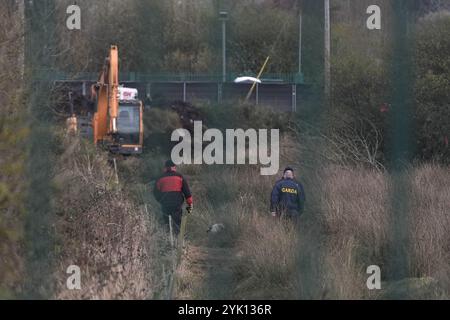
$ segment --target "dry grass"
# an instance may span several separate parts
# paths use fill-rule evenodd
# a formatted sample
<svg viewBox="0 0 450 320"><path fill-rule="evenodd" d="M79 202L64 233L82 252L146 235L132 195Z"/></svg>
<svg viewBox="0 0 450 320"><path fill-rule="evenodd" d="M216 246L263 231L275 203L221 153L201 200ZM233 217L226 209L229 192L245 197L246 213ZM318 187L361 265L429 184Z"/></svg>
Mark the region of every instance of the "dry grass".
<svg viewBox="0 0 450 320"><path fill-rule="evenodd" d="M390 257L394 246L393 225L396 205L404 201L395 193L394 177L382 170L345 165L329 164L302 171L303 166L297 165L307 193L307 208L297 230L288 223L275 221L268 216L270 190L277 177L263 177L259 175L258 168L245 166L213 167L204 167L200 170L183 169L194 172L191 178L197 205L194 216L189 225L190 239L195 245L226 248L232 247L239 258L233 268L233 287L226 298L253 299L292 299L303 298L326 299L373 299L392 297L391 292L399 290L404 298L446 298L450 291L450 259L449 255L450 231L449 209L450 205L450 173L448 168L433 164L411 167L403 173L403 181L407 182L402 188L409 202L406 224L401 226L406 232L409 242L407 254L408 267L407 277L398 282L392 276ZM379 265L382 272L382 290L368 291L366 268L371 265ZM210 223L225 223L225 232L211 239L205 236L204 231ZM296 163L293 149L283 147L282 164Z"/></svg>
<svg viewBox="0 0 450 320"><path fill-rule="evenodd" d="M264 211L251 214L244 210L236 210L237 218L240 228L238 245L240 253L244 258L236 273L240 280L235 293L238 298L268 298L272 299L301 298L361 299L372 298L381 298L390 294L387 289L378 292L369 291L366 286L366 268L370 265L380 265L382 272L382 281L388 281L382 286L386 289L389 282L389 249L392 244L389 209L396 200L390 197L391 183L387 174L363 168L348 168L330 165L305 180L308 193L308 206L297 234L294 228L270 220ZM450 197L448 185L450 174L447 169L434 165L411 168L406 174L411 183L408 193L411 197L410 225L406 227L412 249L408 252L409 278L432 278L438 289L431 292L428 286L408 293L408 297L435 298L445 297L450 287L448 274L450 269L449 247L450 239L449 233L450 223L449 219ZM259 209L261 202L267 202L268 192L246 205ZM410 284L399 282L398 287Z"/></svg>
<svg viewBox="0 0 450 320"><path fill-rule="evenodd" d="M414 276L420 277L429 276L434 278L446 286L447 291L450 293L450 190L449 186L450 176L450 171L446 168L440 168L439 166L429 164L411 172L412 188L413 197L412 200L412 216L410 228L412 236L411 271Z"/></svg>
<svg viewBox="0 0 450 320"><path fill-rule="evenodd" d="M392 292L399 290L402 297L448 298L450 261L449 257L450 225L448 211L450 199L448 184L450 174L446 168L431 164L412 168L403 173L403 194L409 198L408 225L404 226L410 242L407 253L408 269L407 277L398 281L391 277L390 260L393 243L392 213L398 201L393 177L386 172L375 169L330 164L303 172L298 164L299 174L307 192L307 208L298 228L268 216L269 197L272 185L278 177L264 177L259 175L259 168L254 166L228 166L224 167L182 166L179 170L189 178L196 202L194 213L188 220L188 245L185 258L178 270L176 298L296 299L300 298L331 299L374 299L395 296ZM170 251L159 251L152 245L166 241L155 221L148 221L136 205L136 196L129 198L112 184L112 174L104 157L85 152L73 160L73 154L78 151L68 149L61 159L64 168L55 180L61 189L73 195L59 199L65 203L59 230L65 240L57 273L60 284L58 298L136 298L155 297L157 291L163 291L164 281L155 277L160 273L161 261L167 260L166 271L170 268ZM72 263L79 264L86 273L83 279L85 286L81 292L70 292L64 288L65 268ZM370 265L379 265L382 271L383 291L369 291L366 286L366 268ZM142 181L134 181L126 190L142 189L143 198L138 201L155 204L148 199L149 190ZM296 163L293 147L284 147L281 164ZM223 223L226 229L218 235L207 234L206 230L212 223ZM123 162L132 169L139 166L139 161ZM288 138L284 137L284 146L290 146Z"/></svg>
<svg viewBox="0 0 450 320"><path fill-rule="evenodd" d="M378 265L382 268L385 260L385 253L388 242L388 214L389 200L387 192L388 187L385 175L377 171L361 168L348 168L333 166L325 168L319 175L318 181L323 190L321 199L317 199L320 204L321 223L326 237L324 247L324 255L326 259L323 276L327 283L327 297L334 298L365 298L369 294L365 284L367 277L364 270L370 265Z"/></svg>
<svg viewBox="0 0 450 320"><path fill-rule="evenodd" d="M236 298L241 299L294 299L297 295L297 290L298 282L296 260L298 245L298 239L294 228L291 224L274 220L270 217L258 216L252 216L248 220L244 231L239 240L238 246L239 250L239 255L242 257L241 262L236 271L236 275L239 280L235 292Z"/></svg>
<svg viewBox="0 0 450 320"><path fill-rule="evenodd" d="M12 1L0 1L0 107L1 111L0 120L0 249L0 299L13 298L21 295L22 279L25 275L25 265L23 248L24 244L25 215L24 202L27 187L26 182L26 151L24 147L26 142L29 129L27 125L24 89L21 79L22 55L23 53L21 39L23 28L21 19Z"/></svg>
<svg viewBox="0 0 450 320"><path fill-rule="evenodd" d="M178 271L179 279L175 297L180 299L195 298L281 299L313 298L318 299L374 299L395 296L392 292L410 290L407 294L401 292L402 297L448 298L450 283L449 279L450 225L448 210L450 203L448 183L450 174L447 168L432 164L411 168L404 173L404 194L409 198L408 225L404 226L409 238L407 257L409 271L406 278L396 281L391 276L392 223L397 201L393 176L376 169L328 164L320 167L299 172L307 193L307 208L297 229L289 223L273 220L268 214L270 189L277 177L261 177L258 167L248 166L211 167L205 166L184 166L179 169L189 178L195 201L195 210L188 222L188 246L185 257ZM61 158L62 169L54 181L68 195L58 200L64 210L57 229L64 239L57 271L59 282L57 298L139 298L154 297L163 290L164 281L156 277L160 272L161 260L167 259L166 272L170 264L169 251L158 251L158 244L166 241L155 221L148 220L136 203L136 196L130 198L113 184L112 173L104 157L86 151L73 159L73 153L79 153L80 145L72 144ZM85 271L83 291L73 292L65 289L65 268L71 264L78 264ZM366 268L373 264L381 266L383 291L369 291L366 286ZM288 138L284 137L282 164L296 163L294 149ZM206 230L212 223L223 223L226 229L218 235L207 234ZM143 181L134 181L126 190L141 190L142 194L150 194ZM139 161L132 160L125 163L132 170L141 167ZM144 195L139 201L154 204Z"/></svg>
<svg viewBox="0 0 450 320"><path fill-rule="evenodd" d="M136 299L157 298L162 286L161 279L158 275L159 269L158 257L160 253L158 247L162 240L162 235L157 227L152 215L148 215L143 207L138 207L129 197L126 190L115 184L113 171L105 155L73 139L65 148L65 152L60 158L54 180L58 193L56 204L58 217L56 227L58 239L55 277L57 281L55 295L56 299ZM66 285L66 270L69 265L78 265L81 270L81 290L67 290Z"/></svg>

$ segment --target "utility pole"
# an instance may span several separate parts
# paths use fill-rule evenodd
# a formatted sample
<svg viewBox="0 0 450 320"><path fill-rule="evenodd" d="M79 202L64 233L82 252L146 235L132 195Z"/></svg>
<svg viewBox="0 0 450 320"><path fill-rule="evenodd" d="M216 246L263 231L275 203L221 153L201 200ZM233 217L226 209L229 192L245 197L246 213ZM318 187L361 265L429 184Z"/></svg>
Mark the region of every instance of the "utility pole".
<svg viewBox="0 0 450 320"><path fill-rule="evenodd" d="M18 58L18 64L21 80L25 79L24 78L25 68L25 13L25 5L24 0L16 0L17 5L18 9L18 14L20 22L20 46Z"/></svg>
<svg viewBox="0 0 450 320"><path fill-rule="evenodd" d="M303 1L299 0L299 31L298 50L298 70L299 76L302 72L302 8L301 4L302 2Z"/></svg>
<svg viewBox="0 0 450 320"><path fill-rule="evenodd" d="M328 104L330 102L331 94L331 47L330 40L331 42L330 35L330 0L324 0L325 9L324 26L325 41L324 46L325 50L324 55L324 68L325 94L325 100Z"/></svg>
<svg viewBox="0 0 450 320"><path fill-rule="evenodd" d="M226 82L226 21L228 18L228 13L225 11L220 11L219 15L220 19L222 22L222 82Z"/></svg>

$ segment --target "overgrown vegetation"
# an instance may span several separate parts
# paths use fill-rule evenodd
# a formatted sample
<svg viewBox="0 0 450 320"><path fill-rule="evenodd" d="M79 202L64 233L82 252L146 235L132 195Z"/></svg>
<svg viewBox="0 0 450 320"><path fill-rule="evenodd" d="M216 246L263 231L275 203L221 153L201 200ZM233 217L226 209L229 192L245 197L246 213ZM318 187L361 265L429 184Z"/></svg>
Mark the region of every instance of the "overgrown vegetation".
<svg viewBox="0 0 450 320"><path fill-rule="evenodd" d="M25 172L26 156L25 146L28 133L25 102L21 79L22 66L21 53L21 44L22 21L18 15L15 6L6 2L0 2L0 103L2 115L0 117L0 244L0 299L14 297L20 290L24 269L23 253L21 249L23 243L24 221L24 196L26 188Z"/></svg>
<svg viewBox="0 0 450 320"><path fill-rule="evenodd" d="M276 221L268 215L268 204L271 188L277 177L261 177L257 168L245 166L181 166L180 171L189 177L195 197L195 210L188 223L188 247L184 262L178 271L180 275L177 298L294 299L303 298L338 299L418 298L429 299L448 298L450 285L447 273L449 269L450 222L446 210L449 205L448 168L437 163L412 166L402 173L406 183L403 195L409 200L407 235L404 244L408 267L407 276L399 281L392 274L392 251L396 244L391 236L395 208L405 200L394 193L394 175L373 163L366 161L363 154L349 162L344 144L346 137L337 140L312 129L297 137L296 131L289 127L282 136L281 166L289 164L298 168L297 175L307 191L307 207L298 229L287 221ZM368 291L366 285L366 268L374 263L383 269L381 291ZM225 227L224 232L213 235L205 233L209 226L221 222ZM226 122L232 127L245 127L245 118L237 115L236 120ZM211 109L205 119L223 119L220 109ZM254 119L270 119L272 114L267 109Z"/></svg>
<svg viewBox="0 0 450 320"><path fill-rule="evenodd" d="M385 163L387 150L393 139L389 134L389 119L397 106L393 103L390 90L396 80L388 76L392 66L388 63L391 56L390 51L392 39L388 41L381 39L371 43L365 43L365 47L354 42L364 38L362 33L354 31L344 24L337 27L334 33L335 43L333 54L333 107L327 116L331 131L340 135L357 135L364 136L365 144L358 147L359 151L367 147L377 149L376 160ZM413 120L411 132L415 137L412 142L413 157L419 160L435 160L448 164L449 154L448 135L449 103L450 81L449 58L447 54L449 43L447 33L450 27L450 15L445 11L430 14L420 19L415 27L417 33L414 54L414 109L410 110ZM374 50L366 50L373 46Z"/></svg>
<svg viewBox="0 0 450 320"><path fill-rule="evenodd" d="M449 177L447 168L436 164L413 167L404 173L409 184L406 190L407 196L411 198L407 239L403 245L408 249L407 259L409 267L407 278L399 282L390 275L390 262L393 243L391 237L392 213L391 209L399 199L393 197L390 173L359 167L328 164L313 171L307 170L297 162L297 157L286 163L297 163L299 170L298 175L307 190L307 207L298 229L288 222L274 220L268 214L268 199L275 177L260 177L256 169L232 167L220 170L204 167L189 177L198 183L193 184L198 203L189 225L189 240L193 246L208 246L225 249L222 260L233 261L229 283L216 282L223 266L211 266L202 277L191 270L196 268L195 261L183 267L181 272L185 275L183 296L206 298L216 290L223 290L223 286L231 286L226 298L249 299L368 299L400 297L404 298L435 299L448 298L450 286L448 275L449 265L449 236L450 222L446 209L449 205L448 181ZM374 264L380 266L382 271L382 291L368 291L366 285L366 267ZM225 233L212 237L205 234L206 227L214 223L224 223ZM202 284L209 281L218 285L205 291ZM189 167L181 170L190 172Z"/></svg>
<svg viewBox="0 0 450 320"><path fill-rule="evenodd" d="M81 141L75 137L61 138L63 154L58 155L58 162L54 172L55 204L57 218L55 228L56 236L54 270L56 285L54 297L58 299L148 299L161 298L164 284L161 276L164 253L160 251L166 236L161 231L156 221L154 208L140 204L137 200L141 194L131 194L136 189L128 190L126 180L117 182L113 167L108 160L108 154L96 149L86 141ZM82 271L82 290L66 290L66 270L71 265L77 265Z"/></svg>
<svg viewBox="0 0 450 320"><path fill-rule="evenodd" d="M179 269L176 298L293 298L448 298L450 294L449 146L450 93L450 14L432 6L433 1L416 1L414 64L414 100L412 137L415 162L401 172L386 171L386 157L389 152L389 118L393 110L391 90L397 79L392 77L392 0L379 0L383 7L383 31L369 37L360 17L372 0L350 1L332 1L332 109L316 118L302 111L298 115L284 114L246 104L230 105L203 105L198 108L207 128L277 128L281 130L281 165L294 165L307 193L307 207L298 229L285 222L275 221L267 215L270 190L277 177L262 177L254 166L181 166L180 171L188 177L194 194L195 210L188 222L188 245L184 262ZM167 231L160 221L159 208L151 194L152 186L170 152L170 133L186 122L164 104L145 112L145 154L121 159L118 164L118 184L107 154L95 148L89 143L53 130L51 103L61 100L38 90L48 84L25 81L32 92L26 93L22 73L24 66L23 22L16 1L8 0L0 4L0 147L0 298L13 298L24 294L24 285L33 286L25 271L26 249L34 248L33 254L51 261L51 297L59 299L130 299L165 298L171 251L168 247ZM107 47L114 42L121 48L121 71L158 73L218 73L221 63L219 10L228 9L228 71L250 74L257 71L267 55L272 54L267 72L297 72L298 1L238 1L119 0L77 1L83 11L83 30L68 33L64 25L68 1L46 0L30 27L40 26L36 39L28 42L31 58L72 74L99 70ZM312 90L323 90L322 5L320 1L305 1L303 5L303 71ZM405 214L401 247L406 264L404 277L396 279L392 256L400 242L393 239L398 227L393 222L400 213ZM383 267L383 291L369 292L366 287L366 267L373 264ZM66 291L67 267L74 264L83 270L81 291ZM27 215L39 240L55 235L55 243L24 244L24 220ZM321 97L317 94L305 104L311 114L323 112ZM224 223L225 230L218 234L205 233L212 223ZM34 200L27 209L26 194ZM31 243L35 233L26 233Z"/></svg>
<svg viewBox="0 0 450 320"><path fill-rule="evenodd" d="M450 59L449 55L444 53L450 51L450 39L446 34L450 27L450 12L442 12L430 15L422 19L419 26L416 59L417 66L416 97L417 109L416 113L418 144L418 150L422 159L427 160L433 159L448 163L450 158L449 136L450 128L450 110L449 106L450 98Z"/></svg>

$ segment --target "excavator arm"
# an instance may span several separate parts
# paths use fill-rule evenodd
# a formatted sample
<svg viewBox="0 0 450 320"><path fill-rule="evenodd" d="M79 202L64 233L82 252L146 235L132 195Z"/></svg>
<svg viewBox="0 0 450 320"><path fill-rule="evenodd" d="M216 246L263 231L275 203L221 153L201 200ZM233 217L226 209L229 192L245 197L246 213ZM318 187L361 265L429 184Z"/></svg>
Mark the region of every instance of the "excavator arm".
<svg viewBox="0 0 450 320"><path fill-rule="evenodd" d="M117 133L117 120L119 104L118 99L118 89L119 85L118 68L118 50L117 46L111 46L108 58L106 58L103 68L99 76L98 82L94 85L93 92L95 92L97 108L92 120L94 144L96 144L100 141L106 140L111 138L111 136Z"/></svg>
<svg viewBox="0 0 450 320"><path fill-rule="evenodd" d="M138 154L142 152L143 140L143 104L138 98L137 89L121 87L119 85L119 65L118 47L114 45L110 47L109 54L105 61L97 82L91 87L91 97L96 106L92 120L92 131L94 144L101 144L108 147L111 152L125 154Z"/></svg>

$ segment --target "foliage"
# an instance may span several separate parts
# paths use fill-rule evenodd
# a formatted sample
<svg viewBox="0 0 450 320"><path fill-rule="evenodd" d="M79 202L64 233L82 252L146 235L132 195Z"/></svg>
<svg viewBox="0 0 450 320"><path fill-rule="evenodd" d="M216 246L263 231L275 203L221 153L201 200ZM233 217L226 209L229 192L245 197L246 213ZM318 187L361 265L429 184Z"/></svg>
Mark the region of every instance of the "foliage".
<svg viewBox="0 0 450 320"><path fill-rule="evenodd" d="M0 244L0 299L15 297L20 291L20 280L23 275L23 259L21 249L23 243L24 221L24 195L26 188L25 172L26 156L26 140L29 132L26 120L27 112L25 106L25 96L21 87L20 70L21 70L20 57L21 53L20 44L21 21L14 5L10 2L1 2L0 7L0 103L1 107L0 124Z"/></svg>
<svg viewBox="0 0 450 320"><path fill-rule="evenodd" d="M417 107L416 114L418 146L421 158L428 160L435 158L448 163L450 157L449 139L450 125L450 57L448 53L450 50L450 39L447 34L450 29L450 14L446 13L437 13L422 19L418 27L416 57L417 72L416 89L416 101Z"/></svg>

